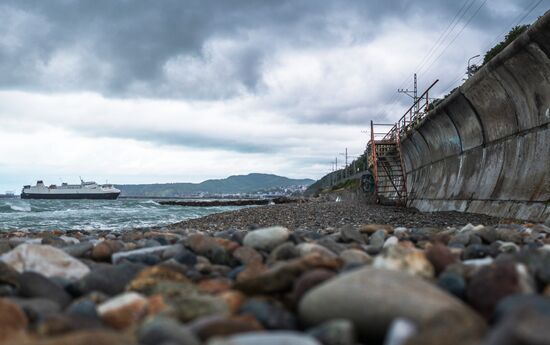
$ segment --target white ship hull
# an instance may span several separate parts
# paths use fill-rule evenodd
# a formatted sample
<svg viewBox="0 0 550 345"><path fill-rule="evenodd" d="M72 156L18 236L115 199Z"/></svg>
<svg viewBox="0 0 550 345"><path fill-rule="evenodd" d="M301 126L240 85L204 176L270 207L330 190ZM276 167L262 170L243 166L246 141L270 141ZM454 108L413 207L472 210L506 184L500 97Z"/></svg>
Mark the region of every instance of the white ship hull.
<svg viewBox="0 0 550 345"><path fill-rule="evenodd" d="M94 182L83 182L79 185L69 185L64 183L60 186L52 185L48 187L44 185L42 181L38 181L36 186L25 186L21 193L21 199L92 199L113 200L118 198L120 191L111 185L99 185Z"/></svg>

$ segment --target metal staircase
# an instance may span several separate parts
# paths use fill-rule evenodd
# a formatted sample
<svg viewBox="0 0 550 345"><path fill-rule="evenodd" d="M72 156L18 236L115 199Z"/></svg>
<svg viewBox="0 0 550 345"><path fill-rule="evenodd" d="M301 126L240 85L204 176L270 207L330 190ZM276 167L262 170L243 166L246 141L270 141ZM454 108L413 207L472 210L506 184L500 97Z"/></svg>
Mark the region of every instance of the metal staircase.
<svg viewBox="0 0 550 345"><path fill-rule="evenodd" d="M389 126L384 124L374 124L371 120L371 140L368 146L369 163L374 177L375 191L378 203L386 205L406 205L407 198L406 177L402 160L399 141L399 137L376 139L377 135L388 134L375 132L375 127Z"/></svg>

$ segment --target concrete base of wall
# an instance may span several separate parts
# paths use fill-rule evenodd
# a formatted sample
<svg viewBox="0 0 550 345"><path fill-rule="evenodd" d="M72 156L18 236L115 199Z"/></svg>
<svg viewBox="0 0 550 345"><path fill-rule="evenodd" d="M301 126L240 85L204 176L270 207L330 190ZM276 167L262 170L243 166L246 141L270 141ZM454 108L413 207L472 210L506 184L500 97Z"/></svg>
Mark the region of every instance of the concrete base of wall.
<svg viewBox="0 0 550 345"><path fill-rule="evenodd" d="M453 211L482 214L508 219L515 219L539 222L550 222L550 206L542 202L497 201L489 200L413 200L408 203L408 207L413 207L423 212Z"/></svg>

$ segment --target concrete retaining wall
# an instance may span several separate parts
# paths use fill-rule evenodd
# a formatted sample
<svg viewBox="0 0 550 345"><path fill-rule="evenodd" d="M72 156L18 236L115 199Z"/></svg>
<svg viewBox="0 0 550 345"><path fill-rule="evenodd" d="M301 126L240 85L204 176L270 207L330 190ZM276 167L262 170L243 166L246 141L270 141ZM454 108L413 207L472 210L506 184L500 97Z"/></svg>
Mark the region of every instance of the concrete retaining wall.
<svg viewBox="0 0 550 345"><path fill-rule="evenodd" d="M424 211L454 210L536 221L550 221L550 11L513 43L478 72L436 108L413 130L402 139L402 149L409 192L409 205Z"/></svg>

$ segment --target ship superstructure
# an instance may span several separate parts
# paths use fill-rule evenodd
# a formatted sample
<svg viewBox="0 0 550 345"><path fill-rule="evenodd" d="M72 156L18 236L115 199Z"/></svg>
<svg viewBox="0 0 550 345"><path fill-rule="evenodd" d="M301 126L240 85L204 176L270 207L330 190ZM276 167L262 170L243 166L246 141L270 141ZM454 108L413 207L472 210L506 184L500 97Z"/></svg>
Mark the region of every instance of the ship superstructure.
<svg viewBox="0 0 550 345"><path fill-rule="evenodd" d="M100 185L95 182L86 182L82 180L80 184L71 184L63 183L59 186L55 185L46 186L42 180L38 180L35 186L25 185L20 195L22 199L108 199L115 200L119 195L121 191L110 184Z"/></svg>

